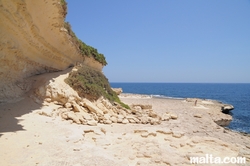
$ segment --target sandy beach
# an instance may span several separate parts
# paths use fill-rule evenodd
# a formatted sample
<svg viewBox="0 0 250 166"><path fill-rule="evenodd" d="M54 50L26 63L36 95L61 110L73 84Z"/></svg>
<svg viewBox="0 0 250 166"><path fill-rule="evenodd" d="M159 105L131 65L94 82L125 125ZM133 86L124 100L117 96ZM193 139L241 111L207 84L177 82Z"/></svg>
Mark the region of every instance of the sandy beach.
<svg viewBox="0 0 250 166"><path fill-rule="evenodd" d="M160 125L140 124L121 124L117 123L107 124L100 124L93 126L75 124L70 121L63 120L59 117L49 117L36 113L39 111L50 108L50 110L59 106L53 103L46 106L42 106L36 103L27 96L19 102L6 104L0 106L1 115L0 120L0 165L9 166L31 166L35 165L44 166L63 166L67 166L96 165L100 166L121 165L125 166L148 165L196 165L190 163L190 157L195 156L203 156L206 154L212 154L218 157L235 157L240 156L246 158L246 165L250 165L250 137L226 129L216 124L211 117L211 112L215 109L215 105L208 101L199 101L195 107L193 102L182 100L153 98L145 95L121 94L120 99L131 106L134 105L152 105L152 109L160 115L166 114L170 115L169 119L163 120ZM238 165L236 164L225 164L228 165Z"/></svg>
<svg viewBox="0 0 250 166"><path fill-rule="evenodd" d="M224 166L250 166L250 135L229 130L225 127L231 122L233 117L226 113L234 108L229 104L224 104L217 101L194 98L179 99L158 97L149 95L121 93L122 89L113 92L108 81L127 82L188 82L249 83L249 33L249 9L245 1L235 1L228 3L220 1L193 2L187 1L150 1L141 3L133 1L113 1L112 3L88 1L46 0L0 0L0 137L0 166L197 166L211 166L215 165ZM218 86L219 92L224 91L236 98L236 102L249 110L249 93L238 93L238 96L247 96L244 100L236 96L236 91L229 87L222 89ZM189 95L176 85L177 89L169 87L173 91ZM244 123L248 121L250 114L244 114L245 109L240 109L245 117ZM249 85L238 89L243 92L249 92ZM204 95L215 94L205 87ZM109 63L111 68L102 70ZM159 92L164 92L163 88L159 85ZM195 91L199 88L194 84ZM150 90L147 84L145 90ZM165 93L151 93L163 95Z"/></svg>

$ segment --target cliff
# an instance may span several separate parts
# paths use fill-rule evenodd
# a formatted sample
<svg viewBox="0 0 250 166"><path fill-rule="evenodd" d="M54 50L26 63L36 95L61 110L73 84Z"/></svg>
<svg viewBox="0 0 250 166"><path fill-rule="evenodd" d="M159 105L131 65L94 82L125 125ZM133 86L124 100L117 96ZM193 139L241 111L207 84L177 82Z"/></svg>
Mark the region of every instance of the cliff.
<svg viewBox="0 0 250 166"><path fill-rule="evenodd" d="M84 63L97 69L102 70L103 65L92 58L82 56L78 47L74 44L72 36L70 36L68 32L64 27L64 19L66 12L62 3L65 1L55 0L0 0L0 81L0 102L4 102L15 98L28 91L32 85L32 82L29 82L27 78L36 75L48 72L51 72L63 70L78 63Z"/></svg>

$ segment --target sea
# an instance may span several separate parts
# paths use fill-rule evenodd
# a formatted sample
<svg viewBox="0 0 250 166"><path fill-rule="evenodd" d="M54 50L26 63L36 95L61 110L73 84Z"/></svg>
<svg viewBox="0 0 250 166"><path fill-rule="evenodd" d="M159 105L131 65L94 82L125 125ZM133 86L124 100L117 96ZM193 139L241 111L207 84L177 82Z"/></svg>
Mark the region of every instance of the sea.
<svg viewBox="0 0 250 166"><path fill-rule="evenodd" d="M187 83L110 83L112 88L122 88L124 93L130 93L152 95L153 97L182 99L189 98L195 98L210 99L219 101L224 103L233 105L235 109L230 112L230 115L232 115L233 119L229 126L226 127L229 129L245 133L250 133L250 84L246 83Z"/></svg>

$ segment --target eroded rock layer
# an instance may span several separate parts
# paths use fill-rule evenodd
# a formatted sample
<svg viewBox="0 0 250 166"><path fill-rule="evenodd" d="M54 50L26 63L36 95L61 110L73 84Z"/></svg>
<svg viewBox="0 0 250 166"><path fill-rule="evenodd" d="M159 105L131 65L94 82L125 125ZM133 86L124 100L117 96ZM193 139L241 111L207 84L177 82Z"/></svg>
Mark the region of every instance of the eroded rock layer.
<svg viewBox="0 0 250 166"><path fill-rule="evenodd" d="M35 75L47 72L63 70L79 62L83 62L83 58L80 54L76 46L71 42L71 38L68 34L67 30L64 27L64 20L65 12L60 0L0 0L0 80L0 102L6 101L18 96L30 89L31 82L27 82L26 78ZM100 69L103 67L96 62L95 67Z"/></svg>

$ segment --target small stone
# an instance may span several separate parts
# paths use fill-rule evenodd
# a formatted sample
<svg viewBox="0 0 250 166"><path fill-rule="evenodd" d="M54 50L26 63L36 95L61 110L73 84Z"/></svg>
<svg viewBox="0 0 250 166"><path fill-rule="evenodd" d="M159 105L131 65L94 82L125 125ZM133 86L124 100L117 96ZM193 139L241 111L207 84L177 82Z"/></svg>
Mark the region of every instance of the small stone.
<svg viewBox="0 0 250 166"><path fill-rule="evenodd" d="M159 116L152 110L150 110L149 115L149 117L155 118Z"/></svg>
<svg viewBox="0 0 250 166"><path fill-rule="evenodd" d="M118 123L122 123L123 119L119 119L118 117L117 121Z"/></svg>
<svg viewBox="0 0 250 166"><path fill-rule="evenodd" d="M91 126L97 126L97 122L93 120L89 121L86 123Z"/></svg>
<svg viewBox="0 0 250 166"><path fill-rule="evenodd" d="M168 114L163 114L162 117L162 121L168 121L170 119L170 115Z"/></svg>
<svg viewBox="0 0 250 166"><path fill-rule="evenodd" d="M65 106L65 108L71 108L72 107L71 103L67 103L63 106Z"/></svg>
<svg viewBox="0 0 250 166"><path fill-rule="evenodd" d="M104 120L104 124L112 124L112 121L108 119L109 120Z"/></svg>
<svg viewBox="0 0 250 166"><path fill-rule="evenodd" d="M147 124L148 122L148 117L144 117L146 116L140 118L142 124Z"/></svg>
<svg viewBox="0 0 250 166"><path fill-rule="evenodd" d="M129 119L129 122L132 123L136 123L134 119Z"/></svg>
<svg viewBox="0 0 250 166"><path fill-rule="evenodd" d="M110 115L109 114L105 114L104 117L104 118L108 120L109 118L110 120Z"/></svg>
<svg viewBox="0 0 250 166"><path fill-rule="evenodd" d="M126 119L123 119L122 123L125 124L129 123L130 122Z"/></svg>
<svg viewBox="0 0 250 166"><path fill-rule="evenodd" d="M202 115L200 114L194 114L194 117L198 118L202 118Z"/></svg>
<svg viewBox="0 0 250 166"><path fill-rule="evenodd" d="M170 115L171 119L172 119L176 120L178 117L176 114L172 114Z"/></svg>
<svg viewBox="0 0 250 166"><path fill-rule="evenodd" d="M102 131L105 135L106 133L106 129L102 128L101 129L101 133Z"/></svg>
<svg viewBox="0 0 250 166"><path fill-rule="evenodd" d="M81 106L80 106L75 102L73 102L74 113L75 112L82 112L83 110Z"/></svg>
<svg viewBox="0 0 250 166"><path fill-rule="evenodd" d="M124 116L120 114L119 114L117 118L120 119L124 119Z"/></svg>
<svg viewBox="0 0 250 166"><path fill-rule="evenodd" d="M117 123L117 118L113 116L109 119L114 123Z"/></svg>

